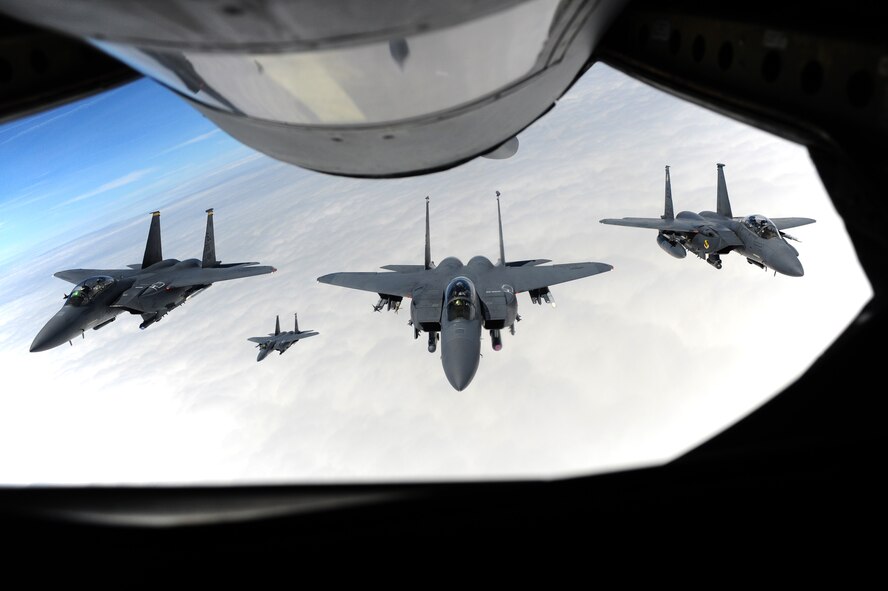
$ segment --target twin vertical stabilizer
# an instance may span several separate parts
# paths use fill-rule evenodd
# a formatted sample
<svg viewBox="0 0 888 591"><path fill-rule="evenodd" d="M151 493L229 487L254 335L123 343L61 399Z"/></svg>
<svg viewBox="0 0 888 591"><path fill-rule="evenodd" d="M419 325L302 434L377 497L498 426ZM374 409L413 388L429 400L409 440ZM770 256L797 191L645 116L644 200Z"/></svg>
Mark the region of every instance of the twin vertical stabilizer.
<svg viewBox="0 0 888 591"><path fill-rule="evenodd" d="M161 236L160 225L160 212L155 210L152 214L148 237L142 263L141 268L144 269L162 260Z"/></svg>
<svg viewBox="0 0 888 591"><path fill-rule="evenodd" d="M431 260L430 241L430 233L429 210L429 197L426 195L426 218L425 241L425 251L424 266L425 270L431 270L434 266Z"/></svg>
<svg viewBox="0 0 888 591"><path fill-rule="evenodd" d="M718 176L717 195L717 213L726 217L731 218L733 217L724 175L723 170L724 164L720 163L717 163Z"/></svg>
<svg viewBox="0 0 888 591"><path fill-rule="evenodd" d="M213 208L211 208L206 210L207 216L207 222L202 261L202 267L206 268L218 266L220 262L216 259L214 235Z"/></svg>
<svg viewBox="0 0 888 591"><path fill-rule="evenodd" d="M664 214L660 217L665 220L674 220L674 210L673 205L671 183L669 169L670 168L667 164L665 167L665 203Z"/></svg>
<svg viewBox="0 0 888 591"><path fill-rule="evenodd" d="M499 266L506 266L506 262L504 252L504 245L502 224L501 219L500 202L499 198L501 193L497 189L496 193L497 201L498 225L499 233L499 249L500 253Z"/></svg>

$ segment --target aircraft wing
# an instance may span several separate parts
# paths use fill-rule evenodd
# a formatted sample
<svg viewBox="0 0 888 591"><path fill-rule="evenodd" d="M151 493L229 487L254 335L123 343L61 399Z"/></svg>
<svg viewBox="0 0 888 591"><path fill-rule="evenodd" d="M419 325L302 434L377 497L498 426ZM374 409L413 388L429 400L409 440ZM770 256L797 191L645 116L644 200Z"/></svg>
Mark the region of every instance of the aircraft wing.
<svg viewBox="0 0 888 591"><path fill-rule="evenodd" d="M74 284L78 284L87 278L106 275L107 276L117 277L136 274L134 270L128 269L72 269L55 272L54 276Z"/></svg>
<svg viewBox="0 0 888 591"><path fill-rule="evenodd" d="M614 267L608 264L595 262L584 262L580 263L560 264L548 266L529 266L505 269L505 274L516 293L539 289L609 271Z"/></svg>
<svg viewBox="0 0 888 591"><path fill-rule="evenodd" d="M638 218L626 217L628 218L610 219L602 219L599 223L614 225L643 228L660 230L661 231L684 232L693 232L704 226L710 225L710 222L706 220L692 220L679 218L668 220L657 218Z"/></svg>
<svg viewBox="0 0 888 591"><path fill-rule="evenodd" d="M223 267L195 268L178 271L173 275L169 287L173 288L200 285L208 285L217 282L271 273L277 270L271 266L238 266L236 267Z"/></svg>
<svg viewBox="0 0 888 591"><path fill-rule="evenodd" d="M411 297L415 287L423 283L426 273L418 272L405 273L397 272L376 273L372 272L342 272L329 274L318 278L319 282L333 285L383 294L405 297Z"/></svg>
<svg viewBox="0 0 888 591"><path fill-rule="evenodd" d="M816 220L810 218L796 217L788 217L786 218L770 218L772 222L776 225L779 230L782 230L809 224L814 223Z"/></svg>
<svg viewBox="0 0 888 591"><path fill-rule="evenodd" d="M385 265L380 268L401 273L409 273L426 270L424 265Z"/></svg>
<svg viewBox="0 0 888 591"><path fill-rule="evenodd" d="M318 335L319 333L315 331L305 331L295 334L285 334L277 335L277 342L284 343L294 342L307 337L314 336Z"/></svg>
<svg viewBox="0 0 888 591"><path fill-rule="evenodd" d="M319 333L315 331L304 331L297 334L286 334L282 333L278 335L272 335L261 337L248 337L248 341L260 344L275 342L276 343L284 343L294 342L304 338L318 335Z"/></svg>

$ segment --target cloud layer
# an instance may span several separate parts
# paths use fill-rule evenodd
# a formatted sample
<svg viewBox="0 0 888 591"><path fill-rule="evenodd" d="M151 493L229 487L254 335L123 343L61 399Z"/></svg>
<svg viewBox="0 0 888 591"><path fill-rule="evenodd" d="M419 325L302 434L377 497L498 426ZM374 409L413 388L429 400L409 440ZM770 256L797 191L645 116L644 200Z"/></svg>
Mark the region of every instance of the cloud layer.
<svg viewBox="0 0 888 591"><path fill-rule="evenodd" d="M418 178L370 181L320 176L254 154L226 164L164 196L148 195L132 204L126 220L108 223L97 210L94 228L82 227L81 237L20 261L6 279L15 289L0 306L0 350L8 387L0 403L0 480L6 483L360 481L455 478L556 477L659 462L678 455L748 413L797 377L849 322L872 294L848 239L804 149L648 88L597 64L553 110L521 135L518 155L506 161L477 160L453 170ZM485 339L479 372L467 390L455 393L443 375L439 358L412 337L408 312L372 314L373 295L319 284L315 277L335 271L359 271L422 261L424 196L431 195L432 259L498 255L494 189L502 192L506 258L549 258L556 262L601 261L615 265L612 272L553 288L559 308L532 306L525 295L518 300L522 321L497 354ZM143 332L137 317L125 316L71 346L31 355L27 346L70 288L51 273L70 267L118 267L141 260L150 212L162 200L164 256L200 257L206 207L216 208L217 257L226 262L253 260L278 267L276 274L215 285ZM806 273L804 278L773 277L731 253L720 272L692 257L677 261L659 251L652 231L600 225L601 217L659 216L663 205L663 165L671 165L675 211L715 209L716 162L724 162L734 213L816 217L817 223L794 231ZM271 331L276 313L286 320L298 310L301 326L322 333L258 364L249 337Z"/></svg>

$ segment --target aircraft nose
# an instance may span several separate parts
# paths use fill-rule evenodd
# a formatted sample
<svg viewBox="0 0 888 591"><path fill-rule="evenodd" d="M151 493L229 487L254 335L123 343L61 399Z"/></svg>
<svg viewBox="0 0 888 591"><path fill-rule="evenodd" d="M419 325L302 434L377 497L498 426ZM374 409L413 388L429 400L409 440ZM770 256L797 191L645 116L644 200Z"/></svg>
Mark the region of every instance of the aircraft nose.
<svg viewBox="0 0 888 591"><path fill-rule="evenodd" d="M54 317L50 319L37 335L30 346L30 352L40 352L48 350L71 340L81 332L76 320L77 314L72 314L69 309L63 308Z"/></svg>
<svg viewBox="0 0 888 591"><path fill-rule="evenodd" d="M464 390L471 382L478 368L480 360L480 337L475 347L470 339L456 339L442 346L442 361L446 377L451 386L458 391Z"/></svg>
<svg viewBox="0 0 888 591"><path fill-rule="evenodd" d="M775 253L770 262L769 266L779 273L793 277L800 277L804 275L804 270L798 256L788 249Z"/></svg>

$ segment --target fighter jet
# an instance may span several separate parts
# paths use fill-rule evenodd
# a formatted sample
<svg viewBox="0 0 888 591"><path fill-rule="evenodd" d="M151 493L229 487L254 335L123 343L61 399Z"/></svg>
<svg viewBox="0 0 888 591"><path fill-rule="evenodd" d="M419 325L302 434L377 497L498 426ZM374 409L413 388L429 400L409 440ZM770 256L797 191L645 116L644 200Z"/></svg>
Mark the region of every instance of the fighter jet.
<svg viewBox="0 0 888 591"><path fill-rule="evenodd" d="M411 298L409 325L413 327L415 340L423 330L428 333L428 351L434 353L440 339L442 366L449 382L458 392L467 387L478 369L480 358L480 341L482 328L489 331L492 347L496 352L502 348L501 330L508 329L514 335L516 322L521 319L517 312L517 293L528 292L532 302L539 305L543 300L555 306L550 286L612 270L611 264L588 262L542 266L549 259L541 259L507 262L505 258L499 199L500 194L497 190L497 208L499 224L499 260L496 265L483 256L475 256L466 264L453 257L446 258L436 267L431 259L429 224L429 202L426 196L425 261L423 265L389 265L381 267L391 272L382 273L364 272L333 273L317 278L323 283L378 293L379 299L373 310L398 310L404 297Z"/></svg>
<svg viewBox="0 0 888 591"><path fill-rule="evenodd" d="M145 329L190 298L216 282L276 272L273 266L260 266L255 262L230 263L224 264L216 260L213 223L213 209L208 209L203 259L163 259L162 255L159 211L153 212L142 263L129 265L127 269L72 269L58 272L53 275L77 285L72 291L64 296L65 304L37 334L30 348L31 352L45 351L84 335L87 329L100 329L113 321L124 311L142 315L141 329Z"/></svg>
<svg viewBox="0 0 888 591"><path fill-rule="evenodd" d="M295 343L302 339L320 334L313 330L300 331L298 325L298 315L294 314L294 331L281 332L279 317L276 317L276 321L275 332L263 337L251 337L246 340L256 343L260 350L256 361L262 361L270 352L277 350L281 354L286 351Z"/></svg>
<svg viewBox="0 0 888 591"><path fill-rule="evenodd" d="M688 250L718 269L722 268L721 256L734 250L746 257L748 262L763 269L771 269L782 274L795 277L803 276L804 272L798 257L799 253L787 240L798 240L782 230L813 223L814 219L799 217L777 218L769 219L762 215L756 214L743 217L733 217L723 170L724 164L718 163L717 212L705 211L698 213L683 211L674 216L669 166L665 166L665 211L661 218L637 218L601 219L601 223L658 230L657 242L664 251L676 258L684 258Z"/></svg>

